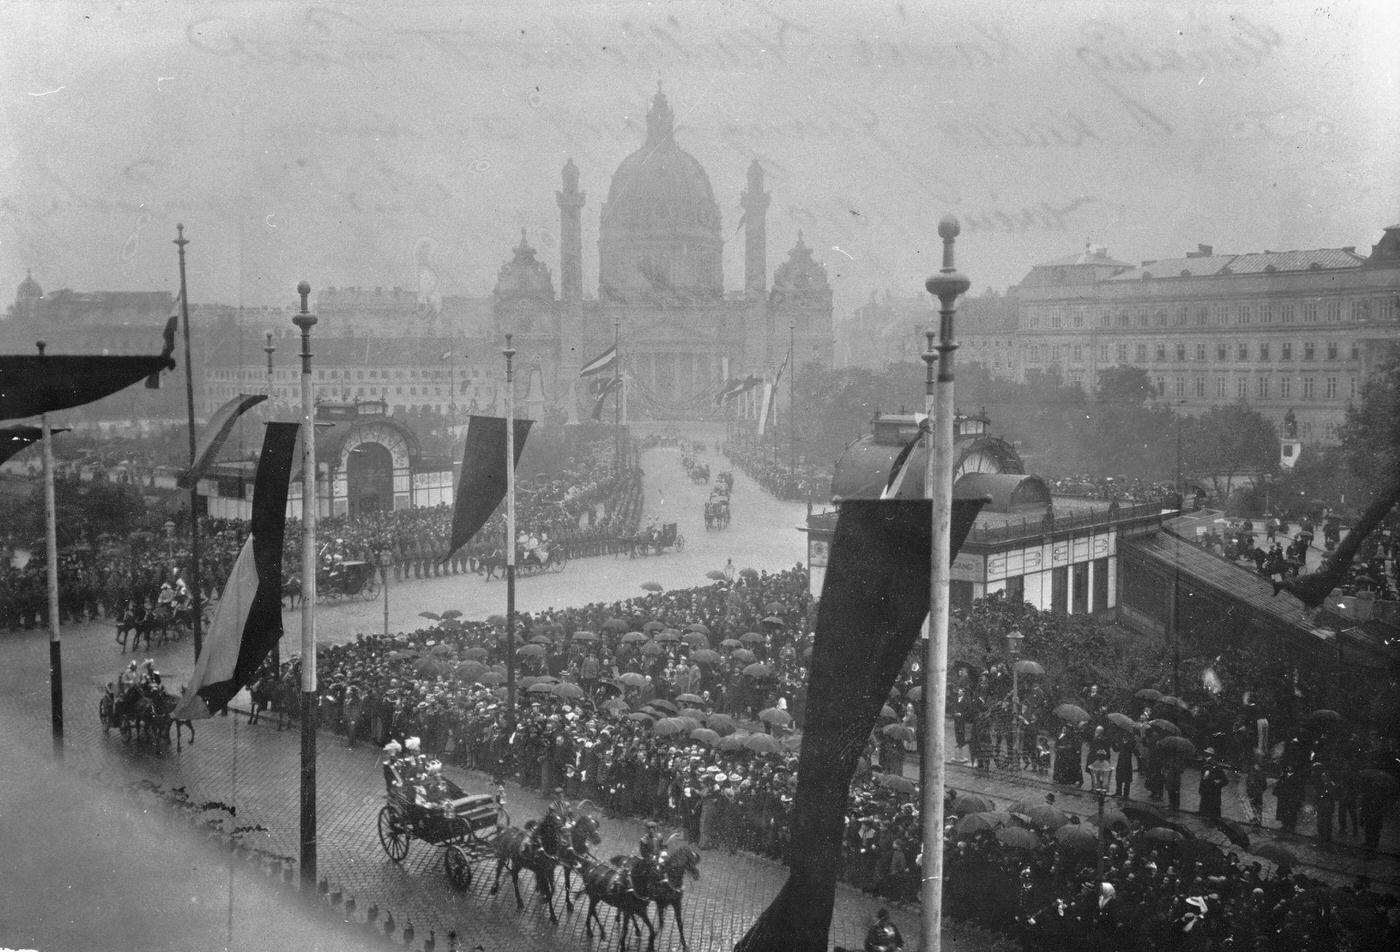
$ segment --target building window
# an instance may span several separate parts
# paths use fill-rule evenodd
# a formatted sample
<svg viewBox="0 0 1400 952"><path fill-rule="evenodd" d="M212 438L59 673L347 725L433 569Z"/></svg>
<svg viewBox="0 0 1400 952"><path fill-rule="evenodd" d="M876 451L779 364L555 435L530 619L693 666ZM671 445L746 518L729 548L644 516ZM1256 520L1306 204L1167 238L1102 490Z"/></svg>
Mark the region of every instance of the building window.
<svg viewBox="0 0 1400 952"><path fill-rule="evenodd" d="M1125 308L1124 310L1120 310L1116 316L1116 326L1122 328L1127 328L1129 325L1129 313Z"/></svg>
<svg viewBox="0 0 1400 952"><path fill-rule="evenodd" d="M1108 345L1106 344L1100 344L1099 349L1099 361L1105 363L1108 361Z"/></svg>
<svg viewBox="0 0 1400 952"><path fill-rule="evenodd" d="M1302 379L1302 399L1307 400L1313 399L1314 395L1314 377L1307 376Z"/></svg>
<svg viewBox="0 0 1400 952"><path fill-rule="evenodd" d="M1349 398L1354 400L1357 396L1358 390L1358 384L1357 379L1353 377L1354 378L1349 378Z"/></svg>
<svg viewBox="0 0 1400 952"><path fill-rule="evenodd" d="M1128 358L1128 345L1125 343L1118 343L1116 346L1116 359L1121 363L1125 363Z"/></svg>
<svg viewBox="0 0 1400 952"><path fill-rule="evenodd" d="M1316 302L1307 302L1302 305L1302 320L1306 323L1315 323L1317 320L1318 307Z"/></svg>
<svg viewBox="0 0 1400 952"><path fill-rule="evenodd" d="M1165 379L1159 376L1154 381L1158 397L1164 396L1166 391Z"/></svg>
<svg viewBox="0 0 1400 952"><path fill-rule="evenodd" d="M1295 314L1295 306L1291 303L1285 303L1281 305L1280 312L1281 323L1290 324L1294 322Z"/></svg>
<svg viewBox="0 0 1400 952"><path fill-rule="evenodd" d="M1179 306L1176 312L1175 319L1175 324L1178 326L1183 326L1187 323L1188 311L1187 307L1183 306Z"/></svg>
<svg viewBox="0 0 1400 952"><path fill-rule="evenodd" d="M1286 399L1290 398L1291 394L1291 377L1284 377L1280 378L1280 394L1281 398Z"/></svg>
<svg viewBox="0 0 1400 952"><path fill-rule="evenodd" d="M1073 316L1073 326L1076 328L1082 328L1084 325L1084 313L1081 311L1076 311Z"/></svg>
<svg viewBox="0 0 1400 952"><path fill-rule="evenodd" d="M1176 345L1176 359L1178 362L1182 362L1186 360L1186 346L1183 342Z"/></svg>
<svg viewBox="0 0 1400 952"><path fill-rule="evenodd" d="M1330 300L1325 303L1324 308L1324 312L1325 320L1330 323L1340 321L1341 311L1341 302L1336 300Z"/></svg>
<svg viewBox="0 0 1400 952"><path fill-rule="evenodd" d="M1260 306L1260 319L1262 324L1272 324L1274 316L1274 306L1271 304L1264 304Z"/></svg>
<svg viewBox="0 0 1400 952"><path fill-rule="evenodd" d="M1052 329L1060 329L1062 326L1062 318L1061 313L1058 309L1052 312L1051 321L1051 325Z"/></svg>
<svg viewBox="0 0 1400 952"><path fill-rule="evenodd" d="M1237 345L1237 361L1248 361L1248 344L1240 341Z"/></svg>
<svg viewBox="0 0 1400 952"><path fill-rule="evenodd" d="M1153 319L1154 326L1165 326L1167 322L1167 311L1163 308L1159 308L1154 312Z"/></svg>
<svg viewBox="0 0 1400 952"><path fill-rule="evenodd" d="M1179 398L1185 396L1185 379L1179 376L1174 379L1174 395Z"/></svg>
<svg viewBox="0 0 1400 952"><path fill-rule="evenodd" d="M1337 378L1329 376L1325 380L1325 398L1331 400L1337 398Z"/></svg>
<svg viewBox="0 0 1400 952"><path fill-rule="evenodd" d="M1166 357L1166 348L1164 343L1158 342L1155 347L1156 360L1159 362L1165 361Z"/></svg>
<svg viewBox="0 0 1400 952"><path fill-rule="evenodd" d="M1195 351L1197 361L1205 361L1206 357L1206 347L1204 343L1197 343Z"/></svg>
<svg viewBox="0 0 1400 952"><path fill-rule="evenodd" d="M1247 397L1247 378L1241 377L1236 380L1236 398L1243 399Z"/></svg>
<svg viewBox="0 0 1400 952"><path fill-rule="evenodd" d="M1227 345L1220 343L1217 346L1217 361L1222 362L1227 361Z"/></svg>
<svg viewBox="0 0 1400 952"><path fill-rule="evenodd" d="M1291 361L1292 357L1292 345L1288 341L1280 344L1280 359L1284 361Z"/></svg>
<svg viewBox="0 0 1400 952"><path fill-rule="evenodd" d="M1148 313L1146 308L1141 308L1137 311L1135 324L1141 327L1146 327L1148 322Z"/></svg>
<svg viewBox="0 0 1400 952"><path fill-rule="evenodd" d="M1262 376L1257 379L1256 395L1259 399L1266 399L1269 397L1269 378Z"/></svg>
<svg viewBox="0 0 1400 952"><path fill-rule="evenodd" d="M1225 325L1227 322L1228 306L1221 304L1214 305L1215 313L1215 323L1218 325Z"/></svg>
<svg viewBox="0 0 1400 952"><path fill-rule="evenodd" d="M1315 346L1313 342L1305 342L1303 346L1303 360L1307 361L1311 361L1315 359Z"/></svg>
<svg viewBox="0 0 1400 952"><path fill-rule="evenodd" d="M1077 363L1082 362L1083 356L1083 350L1082 345L1076 345L1073 346L1073 360Z"/></svg>
<svg viewBox="0 0 1400 952"><path fill-rule="evenodd" d="M1239 305L1237 309L1237 322L1242 325L1246 325L1251 323L1252 315L1252 308L1248 305Z"/></svg>
<svg viewBox="0 0 1400 952"><path fill-rule="evenodd" d="M1100 312L1099 321L1099 326L1102 328L1109 328L1111 325L1111 316L1108 311Z"/></svg>
<svg viewBox="0 0 1400 952"><path fill-rule="evenodd" d="M1139 364L1147 362L1147 345L1144 343L1138 343L1136 346L1136 359Z"/></svg>
<svg viewBox="0 0 1400 952"><path fill-rule="evenodd" d="M1195 314L1195 322L1198 326L1207 324L1208 308L1204 306L1196 307Z"/></svg>
<svg viewBox="0 0 1400 952"><path fill-rule="evenodd" d="M1302 437L1306 439L1312 437L1314 426L1311 421L1305 421L1301 423L1300 430Z"/></svg>
<svg viewBox="0 0 1400 952"><path fill-rule="evenodd" d="M1223 400L1226 396L1226 377L1216 377L1216 397Z"/></svg>
<svg viewBox="0 0 1400 952"><path fill-rule="evenodd" d="M1329 341L1326 345L1326 350L1327 360L1336 360L1338 357L1338 343L1335 341Z"/></svg>
<svg viewBox="0 0 1400 952"><path fill-rule="evenodd" d="M1205 378L1198 376L1194 378L1194 395L1199 398L1203 398L1205 395Z"/></svg>
<svg viewBox="0 0 1400 952"><path fill-rule="evenodd" d="M1030 309L1027 313L1027 327L1033 329L1038 328L1039 324L1039 311L1036 309Z"/></svg>
<svg viewBox="0 0 1400 952"><path fill-rule="evenodd" d="M1270 342L1261 342L1259 345L1259 359L1262 361L1270 361Z"/></svg>
<svg viewBox="0 0 1400 952"><path fill-rule="evenodd" d="M1325 439L1330 442L1336 440L1337 436L1337 425L1333 422L1327 422L1324 426Z"/></svg>

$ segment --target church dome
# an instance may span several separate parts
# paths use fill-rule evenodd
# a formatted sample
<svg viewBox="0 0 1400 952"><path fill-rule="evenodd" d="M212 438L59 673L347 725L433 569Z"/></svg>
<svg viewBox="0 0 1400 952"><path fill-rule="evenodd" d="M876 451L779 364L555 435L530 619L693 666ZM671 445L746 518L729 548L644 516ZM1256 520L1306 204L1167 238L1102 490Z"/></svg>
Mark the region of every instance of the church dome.
<svg viewBox="0 0 1400 952"><path fill-rule="evenodd" d="M647 137L643 146L623 160L613 177L600 220L600 295L606 298L718 296L722 294L721 259L722 255L721 216L708 175L697 160L677 145L674 132L674 114L663 93L657 92L647 116Z"/></svg>
<svg viewBox="0 0 1400 952"><path fill-rule="evenodd" d="M20 284L17 289L16 300L17 303L40 299L43 295L42 289L32 276L32 271L27 271L26 277Z"/></svg>
<svg viewBox="0 0 1400 952"><path fill-rule="evenodd" d="M552 302L554 298L554 290L548 266L537 259L535 250L528 242L522 228L520 245L515 246L513 259L500 267L494 294L497 299L529 298Z"/></svg>

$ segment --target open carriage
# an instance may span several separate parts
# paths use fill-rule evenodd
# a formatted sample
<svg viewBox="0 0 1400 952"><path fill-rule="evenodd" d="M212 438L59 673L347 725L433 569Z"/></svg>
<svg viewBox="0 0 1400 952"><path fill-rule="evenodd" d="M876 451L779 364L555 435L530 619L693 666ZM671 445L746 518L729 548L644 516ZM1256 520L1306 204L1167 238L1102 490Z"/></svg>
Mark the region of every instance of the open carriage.
<svg viewBox="0 0 1400 952"><path fill-rule="evenodd" d="M727 528L730 523L730 505L728 496L714 491L704 505L704 520L706 529L720 529Z"/></svg>
<svg viewBox="0 0 1400 952"><path fill-rule="evenodd" d="M497 796L489 794L469 795L447 777L440 778L445 790L445 797L427 802L403 777L394 763L384 763L383 770L388 801L378 814L378 835L384 851L395 862L403 862L414 838L432 845L445 847L444 866L448 880L459 890L469 889L473 881L472 861L491 857L498 833L509 824L509 817Z"/></svg>

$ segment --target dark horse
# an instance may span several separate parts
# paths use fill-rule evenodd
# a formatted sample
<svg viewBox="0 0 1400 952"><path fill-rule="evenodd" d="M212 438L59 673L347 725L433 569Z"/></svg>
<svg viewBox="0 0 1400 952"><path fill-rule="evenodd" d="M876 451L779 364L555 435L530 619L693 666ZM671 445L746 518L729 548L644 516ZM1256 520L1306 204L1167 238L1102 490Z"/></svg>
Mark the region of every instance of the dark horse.
<svg viewBox="0 0 1400 952"><path fill-rule="evenodd" d="M506 563L506 559L502 549L497 548L478 558L476 570L478 574L484 574L485 580L489 581L499 573L503 579Z"/></svg>
<svg viewBox="0 0 1400 952"><path fill-rule="evenodd" d="M674 834L668 840L668 851L659 866L635 856L614 856L607 862L590 859L583 860L584 892L589 896L589 909L585 920L587 932L591 939L593 923L597 923L601 939L606 939L604 927L597 913L597 904L602 902L614 907L623 921L619 949L624 947L629 926L639 917L649 930L648 948L654 951L656 936L664 924L665 908L673 906L682 947L688 949L681 912L685 875L699 879L700 852ZM646 910L653 901L657 906L657 922L653 924Z"/></svg>
<svg viewBox="0 0 1400 952"><path fill-rule="evenodd" d="M563 872L565 896L568 902L572 903L572 876L576 871L582 880L584 861L592 858L591 847L601 843L598 820L593 816L581 812L562 826L555 840L558 860ZM547 843L550 838L545 832L545 826L551 820L547 817L539 825L541 844Z"/></svg>
<svg viewBox="0 0 1400 952"><path fill-rule="evenodd" d="M171 730L174 729L177 751L182 749L183 729L189 729L191 746L194 741L195 732L191 720L175 720L170 714L178 705L180 698L157 688L140 690L132 706L132 711L138 736L151 741L163 740L168 744L171 739Z"/></svg>
<svg viewBox="0 0 1400 952"><path fill-rule="evenodd" d="M545 851L539 840L536 821L529 821L524 829L509 826L497 836L494 845L496 864L495 876L490 894L497 895L502 871L509 867L518 907L523 910L523 900L519 891L518 876L521 869L527 869L534 873L537 893L545 896L551 921L557 924L558 918L553 905L554 875L559 860ZM572 900L566 891L565 902L568 910L572 912Z"/></svg>

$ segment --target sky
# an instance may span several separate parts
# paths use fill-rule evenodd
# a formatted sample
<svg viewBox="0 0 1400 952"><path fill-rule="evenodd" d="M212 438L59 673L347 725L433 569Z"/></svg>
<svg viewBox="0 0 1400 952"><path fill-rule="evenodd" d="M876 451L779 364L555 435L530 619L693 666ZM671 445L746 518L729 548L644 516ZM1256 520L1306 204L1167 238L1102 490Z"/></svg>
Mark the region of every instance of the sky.
<svg viewBox="0 0 1400 952"><path fill-rule="evenodd" d="M839 320L876 291L915 297L941 260L936 224L945 213L961 219L957 261L977 292L1016 284L1033 265L1098 245L1128 263L1176 255L1205 242L1224 252L1372 245L1400 216L1400 97L1396 84L1400 5L1389 0L1220 2L1072 0L894 3L875 0L625 0L248 2L6 2L0 9L0 298L7 302L29 268L44 290L176 290L175 224L185 225L192 302L293 306L296 285L410 288L425 296L489 294L522 229L558 279L559 169L572 156L588 198L583 212L585 293L597 292L597 218L614 169L642 143L646 110L659 82L676 114L678 140L708 171L723 218L726 287L743 286L740 194L748 162L757 157L769 176L769 274L801 235L829 271Z"/></svg>

